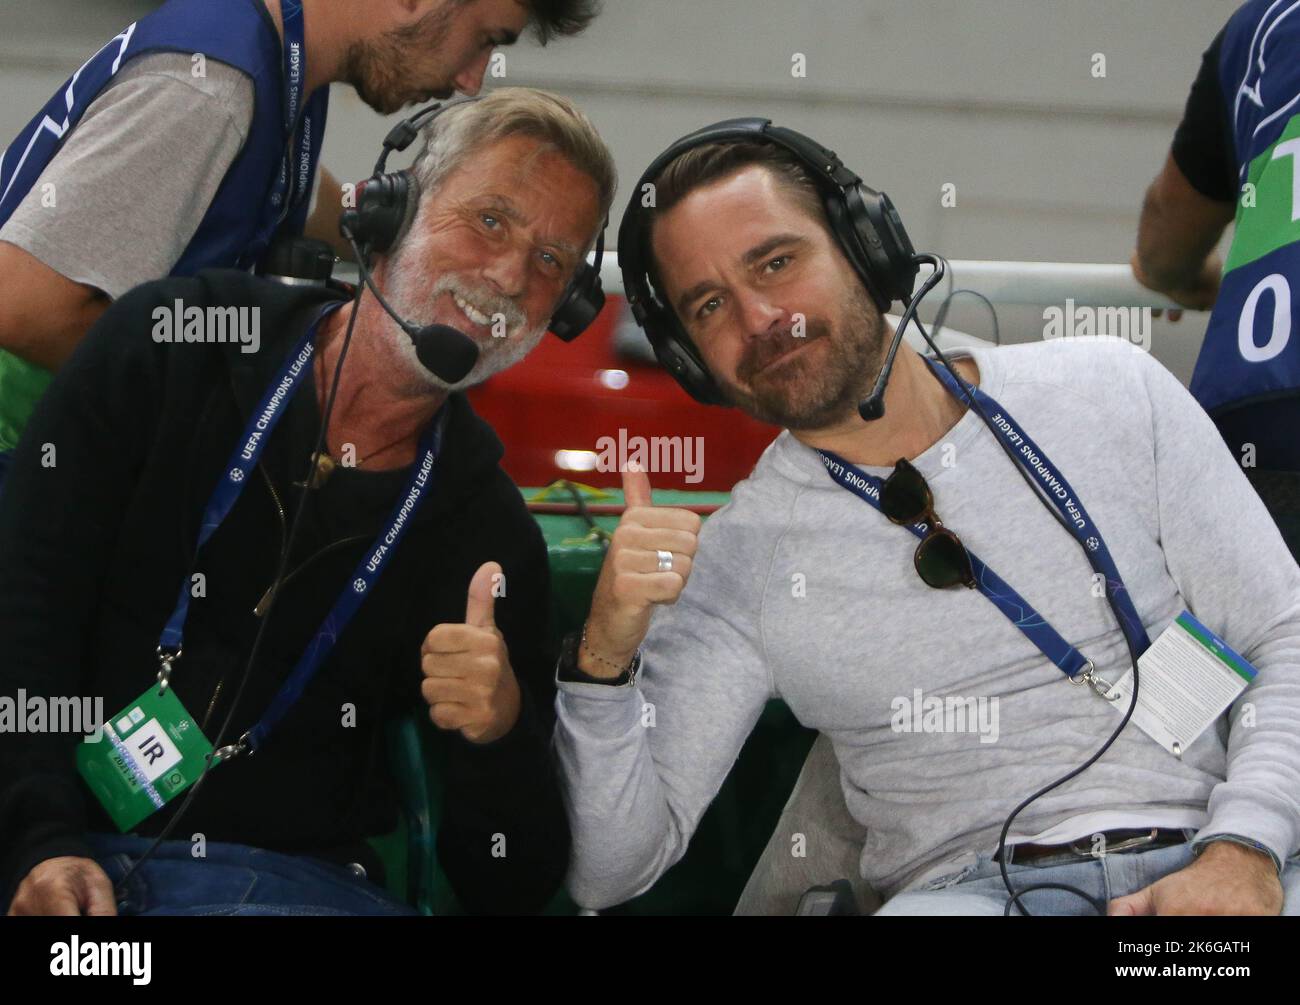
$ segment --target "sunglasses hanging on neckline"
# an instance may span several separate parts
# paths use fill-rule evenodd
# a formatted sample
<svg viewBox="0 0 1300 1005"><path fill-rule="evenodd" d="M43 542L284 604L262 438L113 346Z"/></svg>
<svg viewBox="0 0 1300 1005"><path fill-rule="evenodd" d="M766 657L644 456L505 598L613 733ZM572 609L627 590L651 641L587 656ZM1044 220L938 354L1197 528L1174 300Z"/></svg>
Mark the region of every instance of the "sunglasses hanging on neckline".
<svg viewBox="0 0 1300 1005"><path fill-rule="evenodd" d="M974 589L976 583L969 554L957 535L943 526L934 511L933 495L923 475L904 458L899 458L891 475L885 480L880 495L880 508L891 522L905 526L920 523L926 524L927 532L916 548L914 562L917 573L926 584L939 590L961 585Z"/></svg>

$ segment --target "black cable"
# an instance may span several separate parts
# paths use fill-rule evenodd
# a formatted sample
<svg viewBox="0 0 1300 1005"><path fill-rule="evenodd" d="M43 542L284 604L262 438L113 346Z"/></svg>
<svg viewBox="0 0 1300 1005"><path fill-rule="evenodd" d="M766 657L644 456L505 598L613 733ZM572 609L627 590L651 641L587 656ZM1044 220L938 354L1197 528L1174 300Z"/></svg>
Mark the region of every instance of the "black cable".
<svg viewBox="0 0 1300 1005"><path fill-rule="evenodd" d="M919 291L904 301L905 309L901 316L897 334L899 338L903 337L908 323L915 321L919 329L921 325L916 313L922 300L944 277L945 271L942 260L935 256L917 255L917 259L933 258L934 264L934 272L923 282ZM926 334L927 343L933 345Z"/></svg>
<svg viewBox="0 0 1300 1005"><path fill-rule="evenodd" d="M993 330L993 340L995 345L1000 346L1000 327L996 309L990 300L983 294L973 289L964 287L950 290L941 303L932 322L936 338L940 335L952 301L958 295L963 293L976 297L989 307Z"/></svg>
<svg viewBox="0 0 1300 1005"><path fill-rule="evenodd" d="M905 309L891 339L881 367L869 394L859 402L858 414L866 421L873 421L883 416L886 387L902 343L907 325L914 317L922 299L943 277L945 272L940 259L932 255L913 256L913 261L928 261L934 263L934 271L923 283L919 292L903 298Z"/></svg>
<svg viewBox="0 0 1300 1005"><path fill-rule="evenodd" d="M1113 744L1129 721L1136 707L1139 683L1138 656L1128 635L1122 628L1123 623L1110 588L1105 593L1129 652L1133 676L1133 689L1128 709L1118 725L1098 750L1086 761L1077 768L1040 789L1016 806L1006 820L999 837L997 856L1003 881L1010 896L1003 914L1009 916L1013 905L1028 917L1030 913L1019 900L1028 892L1043 889L1059 889L1074 893L1092 905L1099 915L1106 916L1106 905L1084 891L1069 885L1052 883L1032 884L1017 891L1011 884L1006 862L1006 839L1013 821L1028 806L1042 796L1077 776L1097 761ZM939 256L924 254L915 257L934 266L935 272L911 301L900 325L900 333L909 318L909 312L926 342L961 390L968 403L992 432L992 423L970 386L956 370L911 309L933 286L943 271L943 261ZM1026 472L1002 437L994 433L994 439L1012 461L1012 465L1030 487L1034 495L1086 554L1086 550L1060 514Z"/></svg>
<svg viewBox="0 0 1300 1005"><path fill-rule="evenodd" d="M202 772L187 792L179 807L148 848L127 870L115 886L116 898L123 899L126 882L172 833L192 804L214 764L214 755L221 749L258 656L288 568L288 563L310 492L304 489L288 533L286 542L270 592L270 598L255 635L248 659L228 712L213 743L213 754L208 755ZM352 338L364 285L358 285L352 304L351 312L322 417L321 427L307 474L307 481L316 469L325 445L329 422L335 402L343 365ZM360 254L356 242L349 237L355 253Z"/></svg>
<svg viewBox="0 0 1300 1005"><path fill-rule="evenodd" d="M594 517L591 513L577 485L569 480L564 480L561 484L570 495L580 518L589 526L589 536L594 535L600 543L603 549L607 551L610 545L610 533L598 525Z"/></svg>

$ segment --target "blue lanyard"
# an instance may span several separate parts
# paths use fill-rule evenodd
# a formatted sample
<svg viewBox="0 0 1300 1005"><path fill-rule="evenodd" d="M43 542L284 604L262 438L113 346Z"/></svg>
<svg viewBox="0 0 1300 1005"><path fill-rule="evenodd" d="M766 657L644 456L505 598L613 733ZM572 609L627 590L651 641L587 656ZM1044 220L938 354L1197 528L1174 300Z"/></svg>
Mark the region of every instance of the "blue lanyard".
<svg viewBox="0 0 1300 1005"><path fill-rule="evenodd" d="M283 415L314 353L314 337L319 318L307 330L292 351L256 410L228 461L226 470L203 512L195 548L195 556L222 523L242 493L245 483L256 467L269 437ZM181 584L176 605L161 634L158 650L163 659L179 657L182 649L184 628L191 596L190 577L186 576Z"/></svg>
<svg viewBox="0 0 1300 1005"><path fill-rule="evenodd" d="M387 524L353 572L351 580L339 596L292 672L258 722L246 734L247 749L255 751L275 726L296 702L331 651L338 638L379 578L408 529L414 515L432 487L434 468L441 448L446 412L445 407L421 437L419 457L405 489L398 498Z"/></svg>
<svg viewBox="0 0 1300 1005"><path fill-rule="evenodd" d="M295 164L309 164L312 139L312 117L304 114L300 129L299 123L306 72L306 54L303 10L301 0L282 0L284 71L285 94L284 101L286 148L279 175L271 194L271 203L280 210L279 223L303 200L310 189L310 177L295 185Z"/></svg>
<svg viewBox="0 0 1300 1005"><path fill-rule="evenodd" d="M432 486L434 469L441 447L447 412L444 407L420 437L418 459L385 527L365 554L291 673L257 724L239 742L254 751L301 695L383 571ZM317 317L289 355L247 425L228 462L226 470L203 512L195 550L196 555L231 511L260 458L270 436L297 390L314 352L314 336L322 316L338 305L330 305ZM176 605L161 634L158 651L163 667L158 680L165 685L173 661L181 655L184 629L191 597L189 575L182 580Z"/></svg>
<svg viewBox="0 0 1300 1005"><path fill-rule="evenodd" d="M1102 575L1120 627L1136 653L1143 653L1151 642L1101 534L1074 491L1044 453L997 402L979 388L970 389L984 410L990 430L1008 441L1018 462L1042 487L1046 496L1064 519L1066 525L1083 546L1093 570ZM1076 648L1064 640L1044 618L1008 584L968 549L977 588L1054 664L1072 679L1091 673L1092 665ZM818 451L828 472L835 481L879 510L883 481L828 451ZM926 359L944 386L960 402L966 394L946 369ZM923 521L907 527L916 536L923 539L929 528Z"/></svg>

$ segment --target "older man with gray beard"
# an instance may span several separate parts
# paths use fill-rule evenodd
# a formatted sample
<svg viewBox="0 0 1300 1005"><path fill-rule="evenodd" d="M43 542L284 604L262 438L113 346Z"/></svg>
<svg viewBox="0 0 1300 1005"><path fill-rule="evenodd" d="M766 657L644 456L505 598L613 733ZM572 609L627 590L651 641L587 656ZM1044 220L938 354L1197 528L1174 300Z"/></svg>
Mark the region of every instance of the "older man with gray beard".
<svg viewBox="0 0 1300 1005"><path fill-rule="evenodd" d="M426 370L405 330L365 292L351 318L346 295L330 287L283 287L231 271L145 284L118 300L58 374L27 430L0 508L0 694L101 695L111 718L101 747L56 734L0 735L0 863L11 914L405 913L375 882L380 866L364 838L394 829L398 804L384 752L385 724L412 708L432 717L441 750L440 865L470 912L534 912L559 888L570 837L548 753L554 653L548 633L548 561L540 532L499 462L503 447L459 392L523 357L547 329L602 226L616 186L611 156L588 120L563 98L511 87L442 112L426 129L428 144L413 167L410 221L388 251L372 260L374 287L410 325L459 328L480 350L470 375L451 384ZM249 354L236 343L156 342L151 336L154 309L240 307L260 313L261 351ZM149 850L193 791L178 837ZM154 721L167 743L137 742ZM211 747L221 756L191 790Z"/></svg>

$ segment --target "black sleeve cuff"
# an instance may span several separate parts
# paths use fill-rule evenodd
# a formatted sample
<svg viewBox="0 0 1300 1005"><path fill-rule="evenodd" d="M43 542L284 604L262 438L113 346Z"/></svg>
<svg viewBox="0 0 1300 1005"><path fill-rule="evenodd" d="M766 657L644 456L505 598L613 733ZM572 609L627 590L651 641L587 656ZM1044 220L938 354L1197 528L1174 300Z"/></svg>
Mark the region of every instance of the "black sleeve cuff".
<svg viewBox="0 0 1300 1005"><path fill-rule="evenodd" d="M445 731L449 755L455 759L457 774L475 775L503 770L515 771L521 758L531 758L537 750L545 750L546 744L542 737L534 702L528 690L520 686L520 708L517 720L507 733L484 744L468 740L457 730Z"/></svg>
<svg viewBox="0 0 1300 1005"><path fill-rule="evenodd" d="M1203 56L1201 68L1188 96L1184 116L1175 134L1171 148L1171 155L1188 182L1205 197L1221 202L1234 202L1237 194L1237 177L1235 148L1219 78L1219 65L1223 34L1222 30Z"/></svg>
<svg viewBox="0 0 1300 1005"><path fill-rule="evenodd" d="M580 641L578 633L572 633L564 639L556 671L556 679L560 682L597 684L608 686L626 686L632 679L632 668L625 669L617 678L597 678L582 671L578 665L577 656Z"/></svg>

